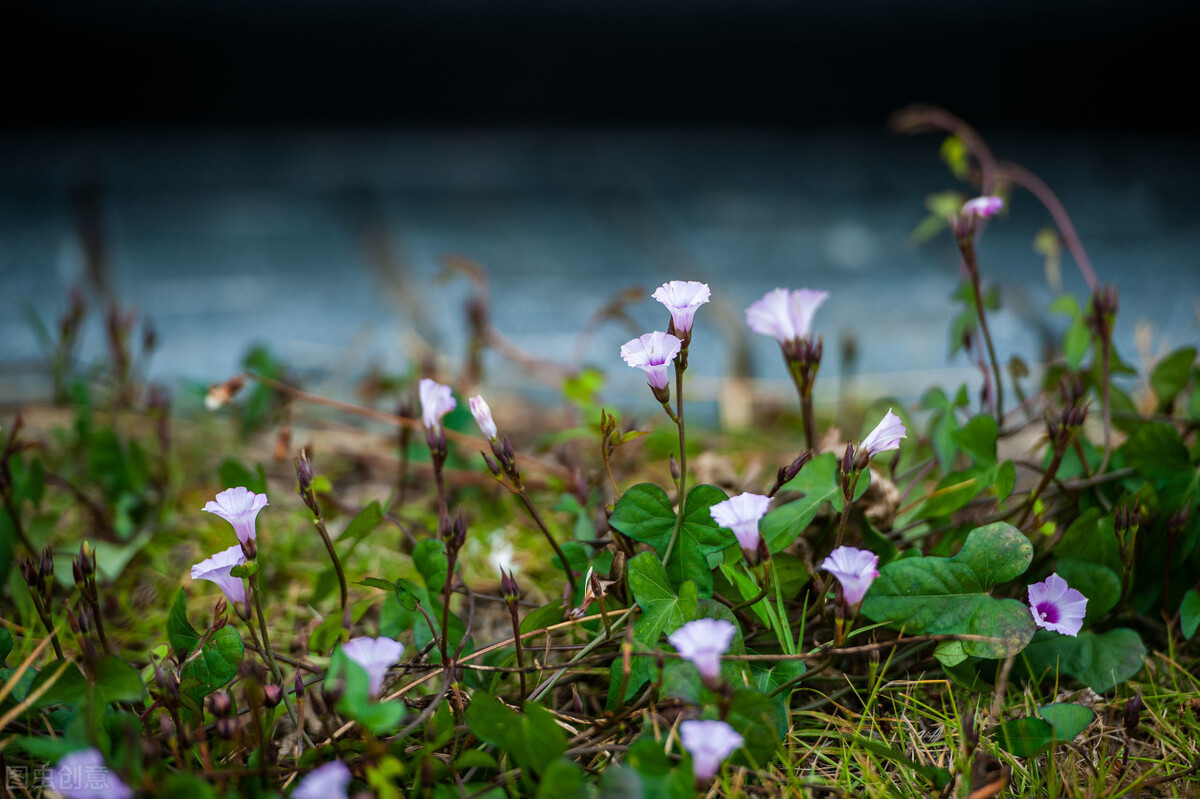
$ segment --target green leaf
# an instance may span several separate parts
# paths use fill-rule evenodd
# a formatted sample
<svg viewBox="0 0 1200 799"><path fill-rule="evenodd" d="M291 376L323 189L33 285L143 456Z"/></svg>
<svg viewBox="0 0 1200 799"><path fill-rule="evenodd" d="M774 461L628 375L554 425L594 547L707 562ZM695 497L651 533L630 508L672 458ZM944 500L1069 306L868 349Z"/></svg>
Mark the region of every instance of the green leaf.
<svg viewBox="0 0 1200 799"><path fill-rule="evenodd" d="M1074 319L1068 327L1063 339L1063 352L1065 360L1072 371L1077 371L1092 341L1091 331L1081 315Z"/></svg>
<svg viewBox="0 0 1200 799"><path fill-rule="evenodd" d="M255 493L263 494L267 493L267 481L264 469L261 464L255 464L255 472L251 470L235 459L229 458L221 463L218 473L221 483L227 488L244 487Z"/></svg>
<svg viewBox="0 0 1200 799"><path fill-rule="evenodd" d="M628 583L642 612L634 626L633 639L645 651L655 651L662 635L668 635L696 617L699 600L694 582L687 581L682 585L678 596L674 593L665 569L652 552L642 552L628 562ZM619 658L612 663L609 702L611 708L634 695L654 674L654 664L650 657L636 655L633 659L624 697L616 696L623 677L623 664Z"/></svg>
<svg viewBox="0 0 1200 799"><path fill-rule="evenodd" d="M811 523L825 502L841 501L841 488L836 469L837 457L832 453L825 453L809 462L794 479L784 486L785 490L803 492L803 497L796 501L785 504L768 513L760 522L760 532L770 552L774 554L788 548Z"/></svg>
<svg viewBox="0 0 1200 799"><path fill-rule="evenodd" d="M744 737L744 745L733 757L733 761L747 764L754 768L762 768L768 763L780 746L782 733L777 726L776 706L766 694L753 687L739 687L734 689L727 722Z"/></svg>
<svg viewBox="0 0 1200 799"><path fill-rule="evenodd" d="M1114 532L1112 515L1102 517L1100 508L1090 508L1079 516L1064 533L1055 550L1060 559L1071 559L1102 566L1115 574L1123 574L1123 566Z"/></svg>
<svg viewBox="0 0 1200 799"><path fill-rule="evenodd" d="M183 662L200 640L200 635L187 619L186 610L187 599L185 590L181 587L176 594L174 602L168 616L167 625L168 640L177 660Z"/></svg>
<svg viewBox="0 0 1200 799"><path fill-rule="evenodd" d="M1052 725L1055 740L1061 742L1070 742L1090 725L1095 717L1095 713L1089 708L1082 705L1071 703L1055 703L1039 707L1039 715Z"/></svg>
<svg viewBox="0 0 1200 799"><path fill-rule="evenodd" d="M438 593L444 585L447 576L448 560L445 551L445 543L439 539L424 539L415 546L413 552L413 561L423 578L427 588L432 595Z"/></svg>
<svg viewBox="0 0 1200 799"><path fill-rule="evenodd" d="M1056 671L1071 675L1098 693L1104 692L1133 677L1142 667L1146 651L1137 632L1127 628L1116 628L1101 634L1083 630L1076 638L1042 630L1025 650L1024 655L1034 676L1054 675Z"/></svg>
<svg viewBox="0 0 1200 799"><path fill-rule="evenodd" d="M200 649L200 655L186 662L180 673L180 690L184 697L185 717L202 718L202 704L204 697L228 683L236 674L244 655L244 644L239 632L230 624L216 631Z"/></svg>
<svg viewBox="0 0 1200 799"><path fill-rule="evenodd" d="M545 628L564 621L564 610L561 602L557 601L534 609L527 613L520 623L519 629L522 634Z"/></svg>
<svg viewBox="0 0 1200 799"><path fill-rule="evenodd" d="M1200 594L1194 589L1189 589L1185 595L1180 608L1181 630L1185 638L1189 640L1194 636L1200 624Z"/></svg>
<svg viewBox="0 0 1200 799"><path fill-rule="evenodd" d="M1042 719L1034 717L1027 717L1018 719L1005 721L999 725L999 742L1001 747L1010 753L1020 757L1033 757L1051 748L1054 742L1054 729L1050 723Z"/></svg>
<svg viewBox="0 0 1200 799"><path fill-rule="evenodd" d="M1186 387L1193 365L1196 361L1197 351L1196 347L1184 347L1174 351L1158 362L1149 376L1150 385L1158 398L1161 408L1169 406L1178 395Z"/></svg>
<svg viewBox="0 0 1200 799"><path fill-rule="evenodd" d="M648 799L693 799L696 795L691 766L685 762L676 767L666 754L661 743L646 735L634 742L626 752L625 761L629 766L605 769L600 781L601 799L625 799L638 796Z"/></svg>
<svg viewBox="0 0 1200 799"><path fill-rule="evenodd" d="M1192 470L1186 448L1178 431L1170 424L1163 422L1153 422L1142 425L1134 435L1121 447L1126 463L1144 476L1151 479L1171 479L1179 472Z"/></svg>
<svg viewBox="0 0 1200 799"><path fill-rule="evenodd" d="M96 662L94 672L97 697L101 705L116 702L137 702L143 699L145 689L137 670L116 655L106 655Z"/></svg>
<svg viewBox="0 0 1200 799"><path fill-rule="evenodd" d="M970 454L975 463L981 465L995 464L997 460L996 455L997 425L995 418L990 415L981 414L972 418L960 429L951 435L958 447Z"/></svg>
<svg viewBox="0 0 1200 799"><path fill-rule="evenodd" d="M992 484L996 477L996 467L990 468L983 466L973 466L965 470L945 475L930 493L915 515L919 519L946 516L960 509Z"/></svg>
<svg viewBox="0 0 1200 799"><path fill-rule="evenodd" d="M0 667L3 667L8 656L12 650L14 642L11 634L6 627L0 627Z"/></svg>
<svg viewBox="0 0 1200 799"><path fill-rule="evenodd" d="M725 492L713 486L698 485L687 494L683 521L666 565L672 584L678 586L688 580L695 582L701 596L712 596L712 576L707 557L731 544L733 534L718 527L709 512L711 506L727 499ZM633 539L651 545L662 559L674 532L676 517L669 498L662 489L652 484L639 484L626 491L617 503L610 521L613 527Z"/></svg>
<svg viewBox="0 0 1200 799"><path fill-rule="evenodd" d="M584 791L585 781L584 774L577 764L565 758L560 758L551 762L542 775L534 799L569 799L578 795Z"/></svg>
<svg viewBox="0 0 1200 799"><path fill-rule="evenodd" d="M1106 567L1075 559L1059 559L1054 571L1071 586L1082 590L1088 600L1085 619L1085 627L1100 618L1114 607L1120 598L1121 588L1119 576Z"/></svg>
<svg viewBox="0 0 1200 799"><path fill-rule="evenodd" d="M468 727L480 739L497 747L512 757L520 767L541 774L567 750L567 738L564 731L544 708L532 703L526 704L524 714L511 710L499 700L483 692L476 692L465 714Z"/></svg>
<svg viewBox="0 0 1200 799"><path fill-rule="evenodd" d="M962 641L964 653L977 657L998 658L1020 651L1033 637L1035 626L1027 605L1017 600L992 598L989 592L995 586L1013 579L1024 573L1032 559L1032 545L1018 529L1005 523L994 523L971 531L960 552L952 558L928 557L900 559L884 566L865 597L861 611L867 617L903 629L909 634L969 634L999 639L994 641Z"/></svg>
<svg viewBox="0 0 1200 799"><path fill-rule="evenodd" d="M346 540L351 542L346 554L349 555L361 541L364 538L380 524L384 517L384 513L378 500L373 500L358 513L338 538L338 542Z"/></svg>
<svg viewBox="0 0 1200 799"><path fill-rule="evenodd" d="M212 799L215 795L212 788L201 778L188 774L173 774L166 781L162 788L162 795L171 797L171 799Z"/></svg>

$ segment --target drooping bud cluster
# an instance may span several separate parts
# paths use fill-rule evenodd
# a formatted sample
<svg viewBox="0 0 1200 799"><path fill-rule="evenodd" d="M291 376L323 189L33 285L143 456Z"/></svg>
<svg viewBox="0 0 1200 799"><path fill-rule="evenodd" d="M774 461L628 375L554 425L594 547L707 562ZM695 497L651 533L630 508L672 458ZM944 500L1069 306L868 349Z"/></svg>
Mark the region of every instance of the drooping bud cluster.
<svg viewBox="0 0 1200 799"><path fill-rule="evenodd" d="M1117 287L1113 285L1097 286L1092 297L1086 319L1088 325L1095 334L1104 342L1110 341L1119 305L1119 297Z"/></svg>
<svg viewBox="0 0 1200 799"><path fill-rule="evenodd" d="M773 498L778 491L785 485L795 478L806 464L814 457L814 451L808 448L790 463L779 468L777 472L776 480L766 496Z"/></svg>

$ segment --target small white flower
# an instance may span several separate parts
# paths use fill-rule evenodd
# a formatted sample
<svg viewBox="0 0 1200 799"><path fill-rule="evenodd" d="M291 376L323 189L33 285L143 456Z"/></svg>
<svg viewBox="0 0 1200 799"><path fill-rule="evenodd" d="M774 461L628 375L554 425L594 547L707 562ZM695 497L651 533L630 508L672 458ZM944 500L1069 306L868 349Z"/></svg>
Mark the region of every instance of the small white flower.
<svg viewBox="0 0 1200 799"><path fill-rule="evenodd" d="M229 488L217 494L215 500L207 502L203 510L222 517L231 523L240 542L245 543L256 538L256 518L261 509L269 504L265 494L257 494L244 487Z"/></svg>
<svg viewBox="0 0 1200 799"><path fill-rule="evenodd" d="M701 305L709 302L711 294L708 284L692 281L677 281L666 282L653 293L652 297L663 305L670 311L675 334L683 338L687 338L692 328L695 313Z"/></svg>
<svg viewBox="0 0 1200 799"><path fill-rule="evenodd" d="M343 653L367 672L369 678L370 692L373 697L378 697L382 688L383 681L389 668L403 656L404 645L387 637L374 638L368 637L359 637L342 644L341 648Z"/></svg>
<svg viewBox="0 0 1200 799"><path fill-rule="evenodd" d="M422 411L422 420L427 429L434 432L440 431L443 417L457 406L449 386L440 384L428 378L419 380L419 394Z"/></svg>
<svg viewBox="0 0 1200 799"><path fill-rule="evenodd" d="M860 446L860 450L866 453L868 459L886 451L899 449L900 441L906 437L906 430L901 419L889 409L879 424L869 433Z"/></svg>
<svg viewBox="0 0 1200 799"><path fill-rule="evenodd" d="M718 525L732 530L740 546L749 555L757 551L760 537L759 532L759 522L766 513L770 503L770 497L751 493L742 493L710 507L710 515Z"/></svg>
<svg viewBox="0 0 1200 799"><path fill-rule="evenodd" d="M315 769L305 776L291 795L291 799L347 799L349 785L351 781L351 774L347 766L339 760L333 760Z"/></svg>
<svg viewBox="0 0 1200 799"><path fill-rule="evenodd" d="M498 429L493 419L490 407L481 395L477 395L469 399L469 408L484 437L491 441L496 441L498 434Z"/></svg>
<svg viewBox="0 0 1200 799"><path fill-rule="evenodd" d="M721 656L728 651L736 631L736 626L725 620L706 618L702 618L686 623L668 637L668 641L683 658L694 664L704 680L710 683L719 679L720 673Z"/></svg>
<svg viewBox="0 0 1200 799"><path fill-rule="evenodd" d="M845 601L849 606L855 606L861 601L873 581L878 575L878 556L869 551L843 545L832 551L819 568L830 572L837 578L842 587Z"/></svg>
<svg viewBox="0 0 1200 799"><path fill-rule="evenodd" d="M1035 624L1040 627L1074 637L1080 632L1085 614L1088 600L1080 591L1069 587L1065 579L1053 573L1043 582L1032 584L1028 587L1028 599Z"/></svg>

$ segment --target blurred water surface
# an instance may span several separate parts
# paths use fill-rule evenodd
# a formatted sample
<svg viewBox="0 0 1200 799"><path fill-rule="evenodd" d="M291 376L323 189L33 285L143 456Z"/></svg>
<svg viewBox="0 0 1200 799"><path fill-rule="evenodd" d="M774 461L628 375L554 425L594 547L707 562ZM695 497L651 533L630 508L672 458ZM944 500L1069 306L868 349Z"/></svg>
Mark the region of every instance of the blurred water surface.
<svg viewBox="0 0 1200 799"><path fill-rule="evenodd" d="M665 328L665 314L647 295L665 279L695 279L710 282L715 300L700 313L691 364L698 376L784 377L775 342L745 331L744 308L774 286L824 288L832 294L815 323L827 343L822 375L840 373L839 342L851 336L857 344L856 372L871 390L912 399L929 383L978 385L977 373L962 356L946 357L959 262L948 234L920 246L910 240L928 194L957 186L937 156L940 137L895 138L880 130L799 135L767 132L271 133L267 132L7 135L0 142L0 336L4 399L31 399L45 384L26 379L41 350L21 307L53 322L66 306L69 286L97 284L153 321L161 343L148 368L153 379L211 382L235 373L248 346L261 342L318 382L342 383L374 366L403 371L426 345L451 364L460 362L466 346L462 310L471 287L462 276L446 277L443 257L454 252L483 264L490 274L493 324L517 345L546 359L594 364L608 372L610 394L639 392L640 376L620 363L617 348L637 329ZM1136 361L1135 326L1149 324L1151 351L1200 339L1200 201L1196 149L1191 141L1009 133L988 137L998 155L1027 166L1048 182L1069 209L1101 280L1120 285L1119 348ZM991 323L1001 355L1019 353L1032 363L1065 322L1044 314L1052 293L1032 238L1051 219L1033 197L1018 191L1007 217L992 225L978 248L986 280L1002 285L1004 308ZM581 344L577 334L612 294L633 284L644 287L647 299L630 307L633 326L609 322ZM516 389L527 380L510 362L489 355L488 385ZM83 361L104 357L100 318L93 314L83 342ZM80 226L92 228L104 254L99 276L85 255ZM1085 300L1084 285L1068 255L1061 266L1065 287Z"/></svg>

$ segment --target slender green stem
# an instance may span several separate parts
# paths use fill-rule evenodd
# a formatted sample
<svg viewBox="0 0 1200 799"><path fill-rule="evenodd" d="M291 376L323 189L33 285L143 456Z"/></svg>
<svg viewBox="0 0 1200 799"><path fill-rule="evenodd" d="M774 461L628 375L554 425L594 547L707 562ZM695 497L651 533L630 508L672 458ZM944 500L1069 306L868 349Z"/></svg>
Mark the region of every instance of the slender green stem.
<svg viewBox="0 0 1200 799"><path fill-rule="evenodd" d="M1000 370L993 343L987 322L985 309L981 290L979 268L972 237L961 237L959 241L959 247L968 271L981 332L983 336L993 375L995 390L993 398L993 411L998 423L1003 423L1003 389Z"/></svg>
<svg viewBox="0 0 1200 799"><path fill-rule="evenodd" d="M675 420L678 428L679 446L679 473L678 510L672 535L663 557L663 563L667 563L678 540L682 525L685 511L687 465L685 441L685 433L684 410L682 393L683 377L683 369L681 365L682 354L675 359L676 391L676 409Z"/></svg>
<svg viewBox="0 0 1200 799"><path fill-rule="evenodd" d="M840 547L842 544L853 502L856 487L861 471L856 471L852 482L850 488L849 494L843 496L844 507L839 522L839 526L834 548Z"/></svg>
<svg viewBox="0 0 1200 799"><path fill-rule="evenodd" d="M282 673L276 661L270 639L261 597L257 573L253 573L249 577L250 588L254 598L254 603L257 617L262 635L261 650L265 655L274 680L277 685L283 687ZM283 702L291 720L298 727L299 721L292 703L288 698L286 689L282 693Z"/></svg>
<svg viewBox="0 0 1200 799"><path fill-rule="evenodd" d="M348 602L348 590L347 583L343 568L331 538L328 532L322 516L318 516L313 520L316 526L332 562L338 579L340 592L340 603L344 617Z"/></svg>
<svg viewBox="0 0 1200 799"><path fill-rule="evenodd" d="M530 498L526 489L522 483L516 492L539 528L556 553L562 564L570 589L571 596L573 602L576 591L576 581L569 563L561 547L551 532Z"/></svg>

